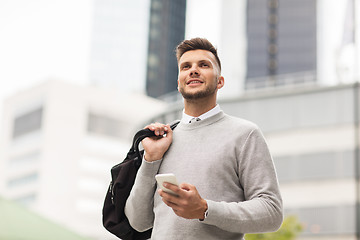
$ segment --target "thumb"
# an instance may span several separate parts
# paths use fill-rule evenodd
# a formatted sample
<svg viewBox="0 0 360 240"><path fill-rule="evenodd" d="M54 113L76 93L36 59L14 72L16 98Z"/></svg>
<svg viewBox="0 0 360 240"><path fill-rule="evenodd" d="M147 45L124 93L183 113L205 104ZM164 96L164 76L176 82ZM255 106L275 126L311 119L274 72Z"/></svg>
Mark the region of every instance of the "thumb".
<svg viewBox="0 0 360 240"><path fill-rule="evenodd" d="M171 138L173 134L173 132L170 126L171 125L166 125L167 129L166 136Z"/></svg>

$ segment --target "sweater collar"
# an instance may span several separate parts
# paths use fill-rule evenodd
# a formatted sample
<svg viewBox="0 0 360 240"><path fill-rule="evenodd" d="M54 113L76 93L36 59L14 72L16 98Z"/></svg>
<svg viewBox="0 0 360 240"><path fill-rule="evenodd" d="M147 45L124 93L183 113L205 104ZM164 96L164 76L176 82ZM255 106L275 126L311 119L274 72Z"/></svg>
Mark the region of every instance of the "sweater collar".
<svg viewBox="0 0 360 240"><path fill-rule="evenodd" d="M221 109L219 105L217 104L216 106L207 112L203 114L198 117L200 120L204 120L213 116L221 112ZM190 120L194 118L194 116L187 115L183 110L183 113L181 121L183 123L189 124Z"/></svg>
<svg viewBox="0 0 360 240"><path fill-rule="evenodd" d="M195 129L201 127L210 125L218 121L224 117L225 115L225 114L221 109L220 112L219 112L214 115L203 120L194 122L190 124L187 122L183 122L181 119L180 123L176 129L190 130Z"/></svg>

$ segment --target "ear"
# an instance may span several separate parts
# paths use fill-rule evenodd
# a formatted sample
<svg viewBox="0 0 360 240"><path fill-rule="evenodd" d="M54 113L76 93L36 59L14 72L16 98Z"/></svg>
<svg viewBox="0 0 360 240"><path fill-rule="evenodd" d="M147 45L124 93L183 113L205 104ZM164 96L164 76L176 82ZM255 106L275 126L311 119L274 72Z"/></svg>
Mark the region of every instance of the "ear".
<svg viewBox="0 0 360 240"><path fill-rule="evenodd" d="M177 87L178 92L180 92L179 87L179 78L177 81L178 86Z"/></svg>
<svg viewBox="0 0 360 240"><path fill-rule="evenodd" d="M221 89L224 85L224 78L225 77L221 76L218 78L217 89Z"/></svg>

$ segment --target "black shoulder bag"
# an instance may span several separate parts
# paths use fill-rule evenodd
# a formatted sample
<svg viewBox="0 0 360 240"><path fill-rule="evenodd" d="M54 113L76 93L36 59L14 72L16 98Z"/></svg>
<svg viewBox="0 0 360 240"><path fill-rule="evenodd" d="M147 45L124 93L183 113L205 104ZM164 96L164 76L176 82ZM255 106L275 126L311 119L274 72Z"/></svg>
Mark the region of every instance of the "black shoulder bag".
<svg viewBox="0 0 360 240"><path fill-rule="evenodd" d="M105 198L102 212L103 214L103 225L111 233L124 240L140 240L149 239L151 235L152 229L150 229L144 232L138 232L130 226L129 222L124 212L125 204L135 180L137 172L141 164L144 151L139 149L139 143L145 138L155 136L154 132L148 129L142 129L136 133L133 139L132 146L123 162L116 165L111 169L111 176L112 180L111 182ZM175 128L179 122L179 120L171 125L171 129Z"/></svg>

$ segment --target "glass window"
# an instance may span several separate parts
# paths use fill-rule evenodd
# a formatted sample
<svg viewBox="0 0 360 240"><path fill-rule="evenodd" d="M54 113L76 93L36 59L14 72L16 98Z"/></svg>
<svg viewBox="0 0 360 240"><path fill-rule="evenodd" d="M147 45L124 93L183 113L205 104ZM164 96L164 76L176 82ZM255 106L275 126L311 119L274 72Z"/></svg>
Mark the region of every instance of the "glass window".
<svg viewBox="0 0 360 240"><path fill-rule="evenodd" d="M43 108L42 107L35 110L20 116L16 117L14 121L13 133L13 137L14 139L21 136L34 131L39 130L41 129L42 123Z"/></svg>
<svg viewBox="0 0 360 240"><path fill-rule="evenodd" d="M121 121L117 119L102 115L100 115L93 113L89 113L88 120L88 132L112 137L121 138L125 126L124 122Z"/></svg>
<svg viewBox="0 0 360 240"><path fill-rule="evenodd" d="M310 154L288 156L278 157L274 157L274 160L278 174L279 180L281 182L301 181L308 180L333 179L345 178L354 177L353 167L354 163L354 151L345 151L343 152L322 152Z"/></svg>
<svg viewBox="0 0 360 240"><path fill-rule="evenodd" d="M317 57L316 53L317 35L316 16L316 1L308 0L298 1L300 0L275 1L254 0L248 1L247 10L247 38L248 42L247 55L247 82L246 84L248 88L260 88L265 87L269 84L274 84L278 85L285 84L294 84L289 80L285 83L264 78L269 75L280 75L298 73L316 72L316 61ZM260 80L264 83L252 82L258 77L264 77ZM305 82L305 78L299 76L298 81ZM267 2L275 4L269 6Z"/></svg>
<svg viewBox="0 0 360 240"><path fill-rule="evenodd" d="M331 234L344 234L355 233L356 229L356 207L353 205L341 205L339 206L332 206L316 207L293 209L289 209L285 210L287 215L297 215L300 221L304 224L303 235L310 235Z"/></svg>
<svg viewBox="0 0 360 240"><path fill-rule="evenodd" d="M38 179L38 173L31 173L29 174L20 176L9 180L7 184L9 188L10 187L15 187L30 184L36 182Z"/></svg>

